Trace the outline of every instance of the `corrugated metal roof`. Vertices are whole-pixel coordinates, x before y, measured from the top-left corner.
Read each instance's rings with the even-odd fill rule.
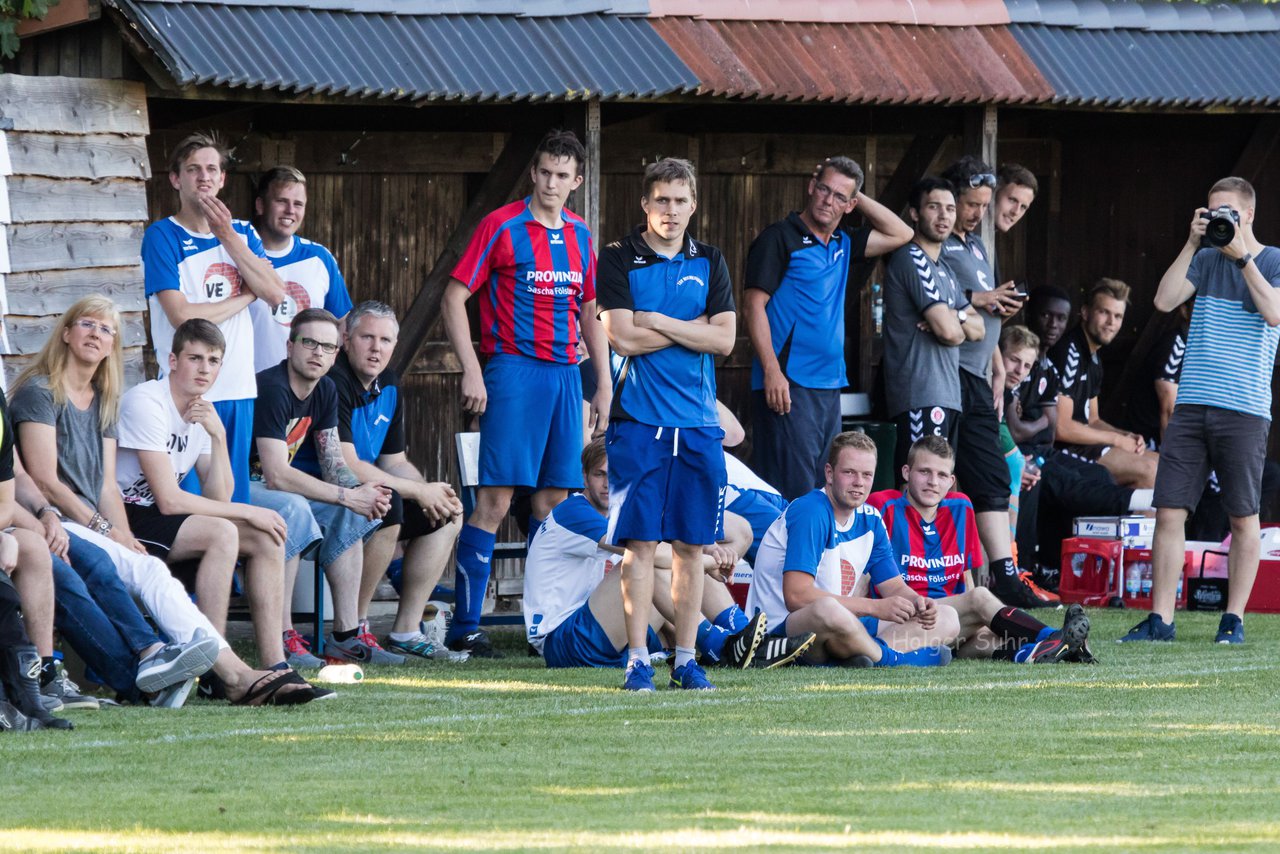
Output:
[[[1136,0],[1005,0],[1011,21],[1016,23],[1097,29],[1137,29],[1164,32],[1245,33],[1280,30],[1280,10],[1275,3],[1243,2],[1218,2],[1207,4],[1182,0],[1171,2],[1140,2]]]
[[[649,0],[650,16],[655,17],[671,16],[701,18],[711,20],[741,20],[838,23],[892,23],[927,26],[970,26],[1007,24],[1011,18],[1003,0],[856,0],[807,0],[800,2],[793,0]]]
[[[1014,23],[1008,28],[1057,93],[1052,101],[1059,103],[1119,106],[1272,106],[1280,104],[1280,32],[1220,33],[1196,32],[1157,32],[1134,29],[1110,30]]]
[[[652,21],[657,31],[702,81],[700,93],[721,96],[796,101],[890,104],[927,103],[1019,103],[1048,101],[1055,93],[1004,26],[956,27],[937,28],[880,24],[831,24],[709,20],[669,17]]]
[[[554,17],[521,17],[506,15],[395,15],[244,5],[115,0],[178,83],[282,90],[288,93],[419,100],[440,99],[486,101],[652,97],[696,88],[698,79],[657,34],[647,19],[596,14]]]
[[[420,15],[454,15],[471,14],[528,16],[571,15],[595,13],[606,13],[624,15],[646,15],[649,11],[648,0],[152,0],[158,2],[177,4],[203,3],[207,5],[246,6],[309,9],[313,11],[339,11],[372,14]]]

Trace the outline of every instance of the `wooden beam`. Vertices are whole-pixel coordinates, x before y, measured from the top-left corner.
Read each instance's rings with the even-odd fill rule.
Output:
[[[485,215],[505,201],[527,173],[533,150],[541,137],[541,132],[522,131],[511,135],[466,211],[462,216],[401,322],[402,336],[392,359],[392,365],[400,375],[411,365],[439,314],[441,301],[455,266],[479,222]]]
[[[13,314],[35,316],[60,314],[81,298],[91,295],[109,296],[121,311],[142,311],[146,308],[143,273],[140,263],[133,266],[54,270],[8,274],[3,277],[9,312]]]
[[[585,145],[587,153],[585,184],[584,217],[593,236],[596,248],[601,245],[599,232],[600,220],[601,154],[601,129],[600,102],[598,98],[591,98],[586,105],[586,132]]]
[[[122,136],[111,134],[76,135],[14,132],[6,136],[13,175],[36,175],[64,178],[108,178],[113,177],[147,179],[152,175],[144,136]]]
[[[138,262],[145,223],[115,223],[67,222],[7,226],[10,270],[16,272],[93,267],[128,266]]]
[[[149,131],[145,89],[142,84],[128,81],[78,79],[62,77],[32,77],[10,74],[0,75],[0,115],[14,119],[14,130],[77,134],[94,133],[145,134]]]
[[[1230,174],[1244,178],[1252,183],[1257,184],[1265,168],[1275,163],[1275,157],[1280,154],[1280,117],[1272,115],[1263,115],[1258,117],[1254,130],[1236,162]]]
[[[60,319],[60,315],[32,317],[9,314],[4,319],[11,351],[15,354],[36,354],[43,347],[54,327]],[[121,345],[125,348],[140,347],[146,344],[146,327],[144,315],[140,312],[122,313]]]
[[[13,175],[8,180],[8,191],[13,223],[85,221],[90,222],[126,222],[145,221],[149,219],[145,183],[140,179],[118,178],[89,179],[53,178],[39,176]]]

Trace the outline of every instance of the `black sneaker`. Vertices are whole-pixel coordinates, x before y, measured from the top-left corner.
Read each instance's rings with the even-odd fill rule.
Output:
[[[763,611],[759,611],[743,629],[727,638],[718,663],[724,666],[735,669],[745,669],[752,665],[754,656],[767,630],[767,618]]]
[[[454,651],[466,651],[474,658],[483,658],[496,659],[504,657],[502,653],[493,647],[487,634],[482,629],[467,634],[446,645]]]
[[[1028,574],[1024,573],[1012,578],[997,578],[992,585],[992,591],[1003,604],[1027,610],[1054,606],[1058,603],[1051,603],[1037,595],[1031,586],[1027,584],[1023,576]]]
[[[815,632],[789,637],[768,637],[760,644],[753,657],[750,666],[757,669],[773,669],[791,664],[808,650],[817,638]]]
[[[197,694],[200,699],[212,701],[228,700],[225,684],[211,669],[198,677]]]

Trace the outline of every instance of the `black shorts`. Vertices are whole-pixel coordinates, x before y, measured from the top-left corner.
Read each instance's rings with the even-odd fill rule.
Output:
[[[892,418],[897,430],[893,471],[895,484],[902,483],[901,470],[906,463],[911,444],[928,435],[935,435],[946,439],[954,451],[958,436],[960,413],[956,410],[935,406],[907,410]]]
[[[126,503],[125,509],[130,528],[134,536],[147,550],[149,554],[165,562],[173,575],[181,581],[188,592],[193,592],[199,563],[198,559],[170,562],[169,555],[180,529],[190,516],[189,514],[163,515],[155,504],[146,506]]]
[[[1260,509],[1262,476],[1265,461],[1270,421],[1259,416],[1203,405],[1177,405],[1164,434],[1155,485],[1153,506],[1163,508],[1175,508],[1193,511],[1198,503],[1211,472],[1215,472],[1222,491],[1223,508],[1230,517],[1242,518],[1257,515]]]
[[[1010,474],[1002,446],[999,421],[994,408],[992,388],[988,380],[962,369],[960,373],[962,408],[956,445],[956,475],[959,483],[956,488],[968,495],[977,513],[1008,510],[1011,495]]]
[[[438,523],[432,522],[426,515],[422,508],[416,501],[404,499],[398,491],[392,489],[391,508],[382,520],[381,527],[385,529],[397,525],[402,526],[397,539],[402,540],[412,539],[430,534],[440,529],[447,521]]]

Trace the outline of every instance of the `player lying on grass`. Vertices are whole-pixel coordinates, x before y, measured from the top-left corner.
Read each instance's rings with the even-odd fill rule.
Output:
[[[623,667],[627,662],[627,638],[622,606],[621,575],[617,568],[623,549],[605,544],[608,506],[608,469],[603,439],[596,438],[581,453],[586,489],[555,507],[535,539],[526,562],[524,589],[524,612],[528,639],[543,655],[549,667]],[[813,642],[813,634],[763,641],[767,624],[763,613],[751,619],[736,605],[720,579],[732,571],[739,550],[750,544],[750,528],[744,521],[726,513],[727,542],[703,548],[704,570],[711,576],[704,585],[701,610],[705,617],[698,626],[696,646],[704,662],[737,668],[773,668],[793,661]],[[656,631],[674,615],[670,586],[670,546],[659,546],[655,559],[654,607],[650,617],[649,648],[655,653],[663,648]]]
[[[927,436],[913,443],[901,472],[907,490],[885,490],[872,494],[866,502],[879,510],[905,582],[914,592],[954,608],[961,622],[956,654],[961,657],[1006,659],[1021,663],[1094,662],[1086,644],[1090,622],[1080,605],[1069,606],[1061,629],[1053,629],[1021,609],[1007,606],[988,589],[974,586],[972,570],[983,563],[973,508],[964,495],[948,492],[954,483],[954,453],[944,437]]]
[[[825,468],[826,486],[796,499],[769,529],[757,554],[747,611],[762,610],[768,618],[772,636],[817,633],[817,640],[803,658],[807,662],[859,667],[907,665],[916,666],[946,665],[951,659],[950,645],[959,635],[960,624],[955,609],[920,595],[907,586],[897,569],[896,560],[878,512],[865,504],[874,477],[877,457],[875,443],[864,433],[844,432],[833,441]],[[865,573],[881,598],[856,595]]]

